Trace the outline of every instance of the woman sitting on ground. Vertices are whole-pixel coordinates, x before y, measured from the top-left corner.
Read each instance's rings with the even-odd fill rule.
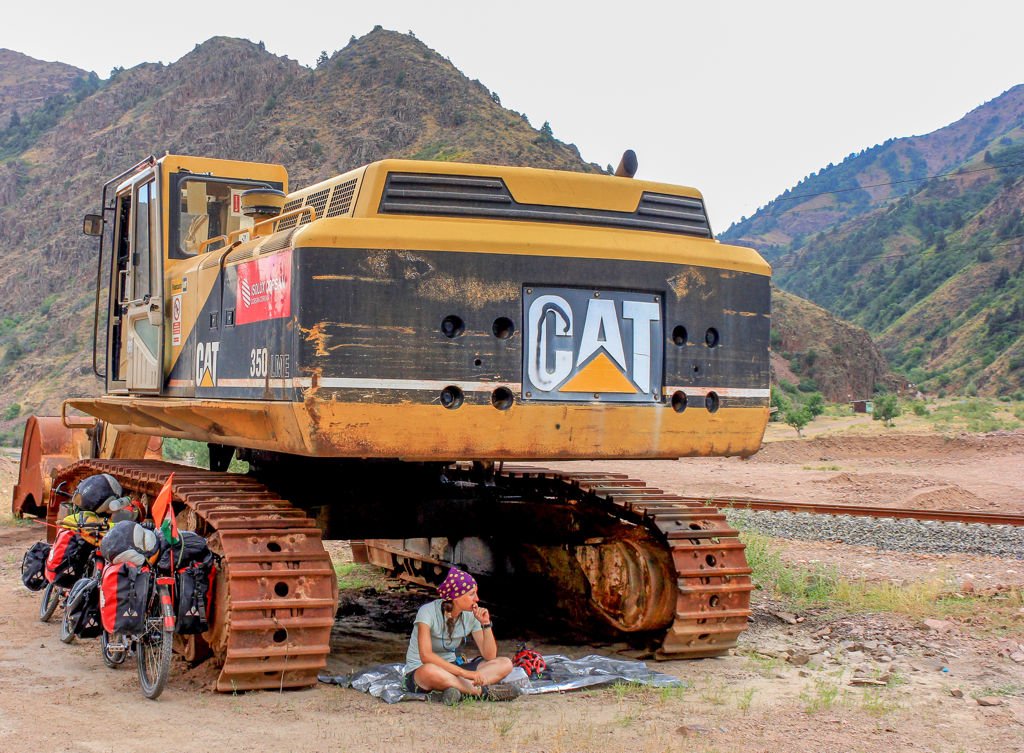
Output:
[[[424,605],[418,610],[407,653],[406,665],[404,669],[405,689],[410,692],[443,691],[442,699],[449,705],[459,702],[463,694],[493,700],[511,700],[519,694],[513,686],[499,684],[514,668],[510,659],[498,656],[489,611],[479,605],[477,582],[472,576],[456,568],[452,568],[438,589],[440,598]],[[461,651],[469,636],[473,638],[480,655],[468,662]]]

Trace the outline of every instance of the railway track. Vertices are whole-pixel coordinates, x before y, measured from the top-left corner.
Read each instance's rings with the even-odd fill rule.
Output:
[[[878,518],[910,519],[928,521],[996,526],[1024,526],[1024,514],[978,512],[965,510],[932,510],[856,505],[788,502],[763,499],[682,497],[689,502],[703,503],[716,508],[744,509],[756,511],[804,513],[826,515],[843,515]]]

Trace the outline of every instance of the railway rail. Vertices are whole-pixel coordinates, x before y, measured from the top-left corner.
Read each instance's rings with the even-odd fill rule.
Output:
[[[991,513],[963,510],[935,510],[857,505],[790,502],[749,498],[722,498],[682,497],[686,501],[703,503],[716,508],[746,509],[756,511],[804,513],[839,516],[843,515],[880,518],[915,519],[915,520],[996,526],[1024,526],[1024,514],[1004,513]]]

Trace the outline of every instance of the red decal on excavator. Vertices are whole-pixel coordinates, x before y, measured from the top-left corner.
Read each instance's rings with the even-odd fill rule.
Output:
[[[284,252],[261,258],[239,265],[238,272],[236,322],[239,325],[290,316],[290,281],[292,253],[290,249]]]

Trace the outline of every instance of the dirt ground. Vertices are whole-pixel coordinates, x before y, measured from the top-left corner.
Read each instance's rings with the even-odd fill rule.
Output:
[[[508,704],[465,703],[456,708],[420,703],[388,705],[355,691],[326,685],[303,691],[222,695],[207,690],[212,671],[205,664],[192,669],[176,657],[168,689],[156,703],[141,697],[133,666],[111,671],[102,665],[96,640],[61,645],[56,626],[36,620],[39,596],[21,587],[19,560],[40,529],[5,515],[0,516],[0,751],[119,753],[137,749],[205,751],[710,751],[1024,751],[1024,610],[1018,610],[997,630],[980,618],[955,621],[871,614],[836,617],[816,610],[795,613],[755,592],[755,615],[738,651],[724,658],[659,663],[656,668],[681,678],[688,686],[679,692],[627,687],[523,698]],[[851,419],[812,423],[810,437],[798,441],[790,427],[770,427],[766,448],[752,459],[604,463],[669,490],[689,494],[1024,511],[1024,433],[952,436],[900,433]],[[849,576],[906,581],[946,577],[954,588],[972,581],[972,588],[997,593],[1024,583],[1024,559],[886,553],[867,547],[776,540],[782,555],[792,563],[827,563]],[[336,625],[328,671],[336,673],[403,658],[407,632],[368,628],[368,622],[344,618]],[[615,651],[616,646],[538,646],[574,656]],[[10,499],[12,467],[0,464],[0,500]],[[402,602],[426,597],[396,591],[374,600]],[[333,544],[332,555],[344,560],[345,545]]]

